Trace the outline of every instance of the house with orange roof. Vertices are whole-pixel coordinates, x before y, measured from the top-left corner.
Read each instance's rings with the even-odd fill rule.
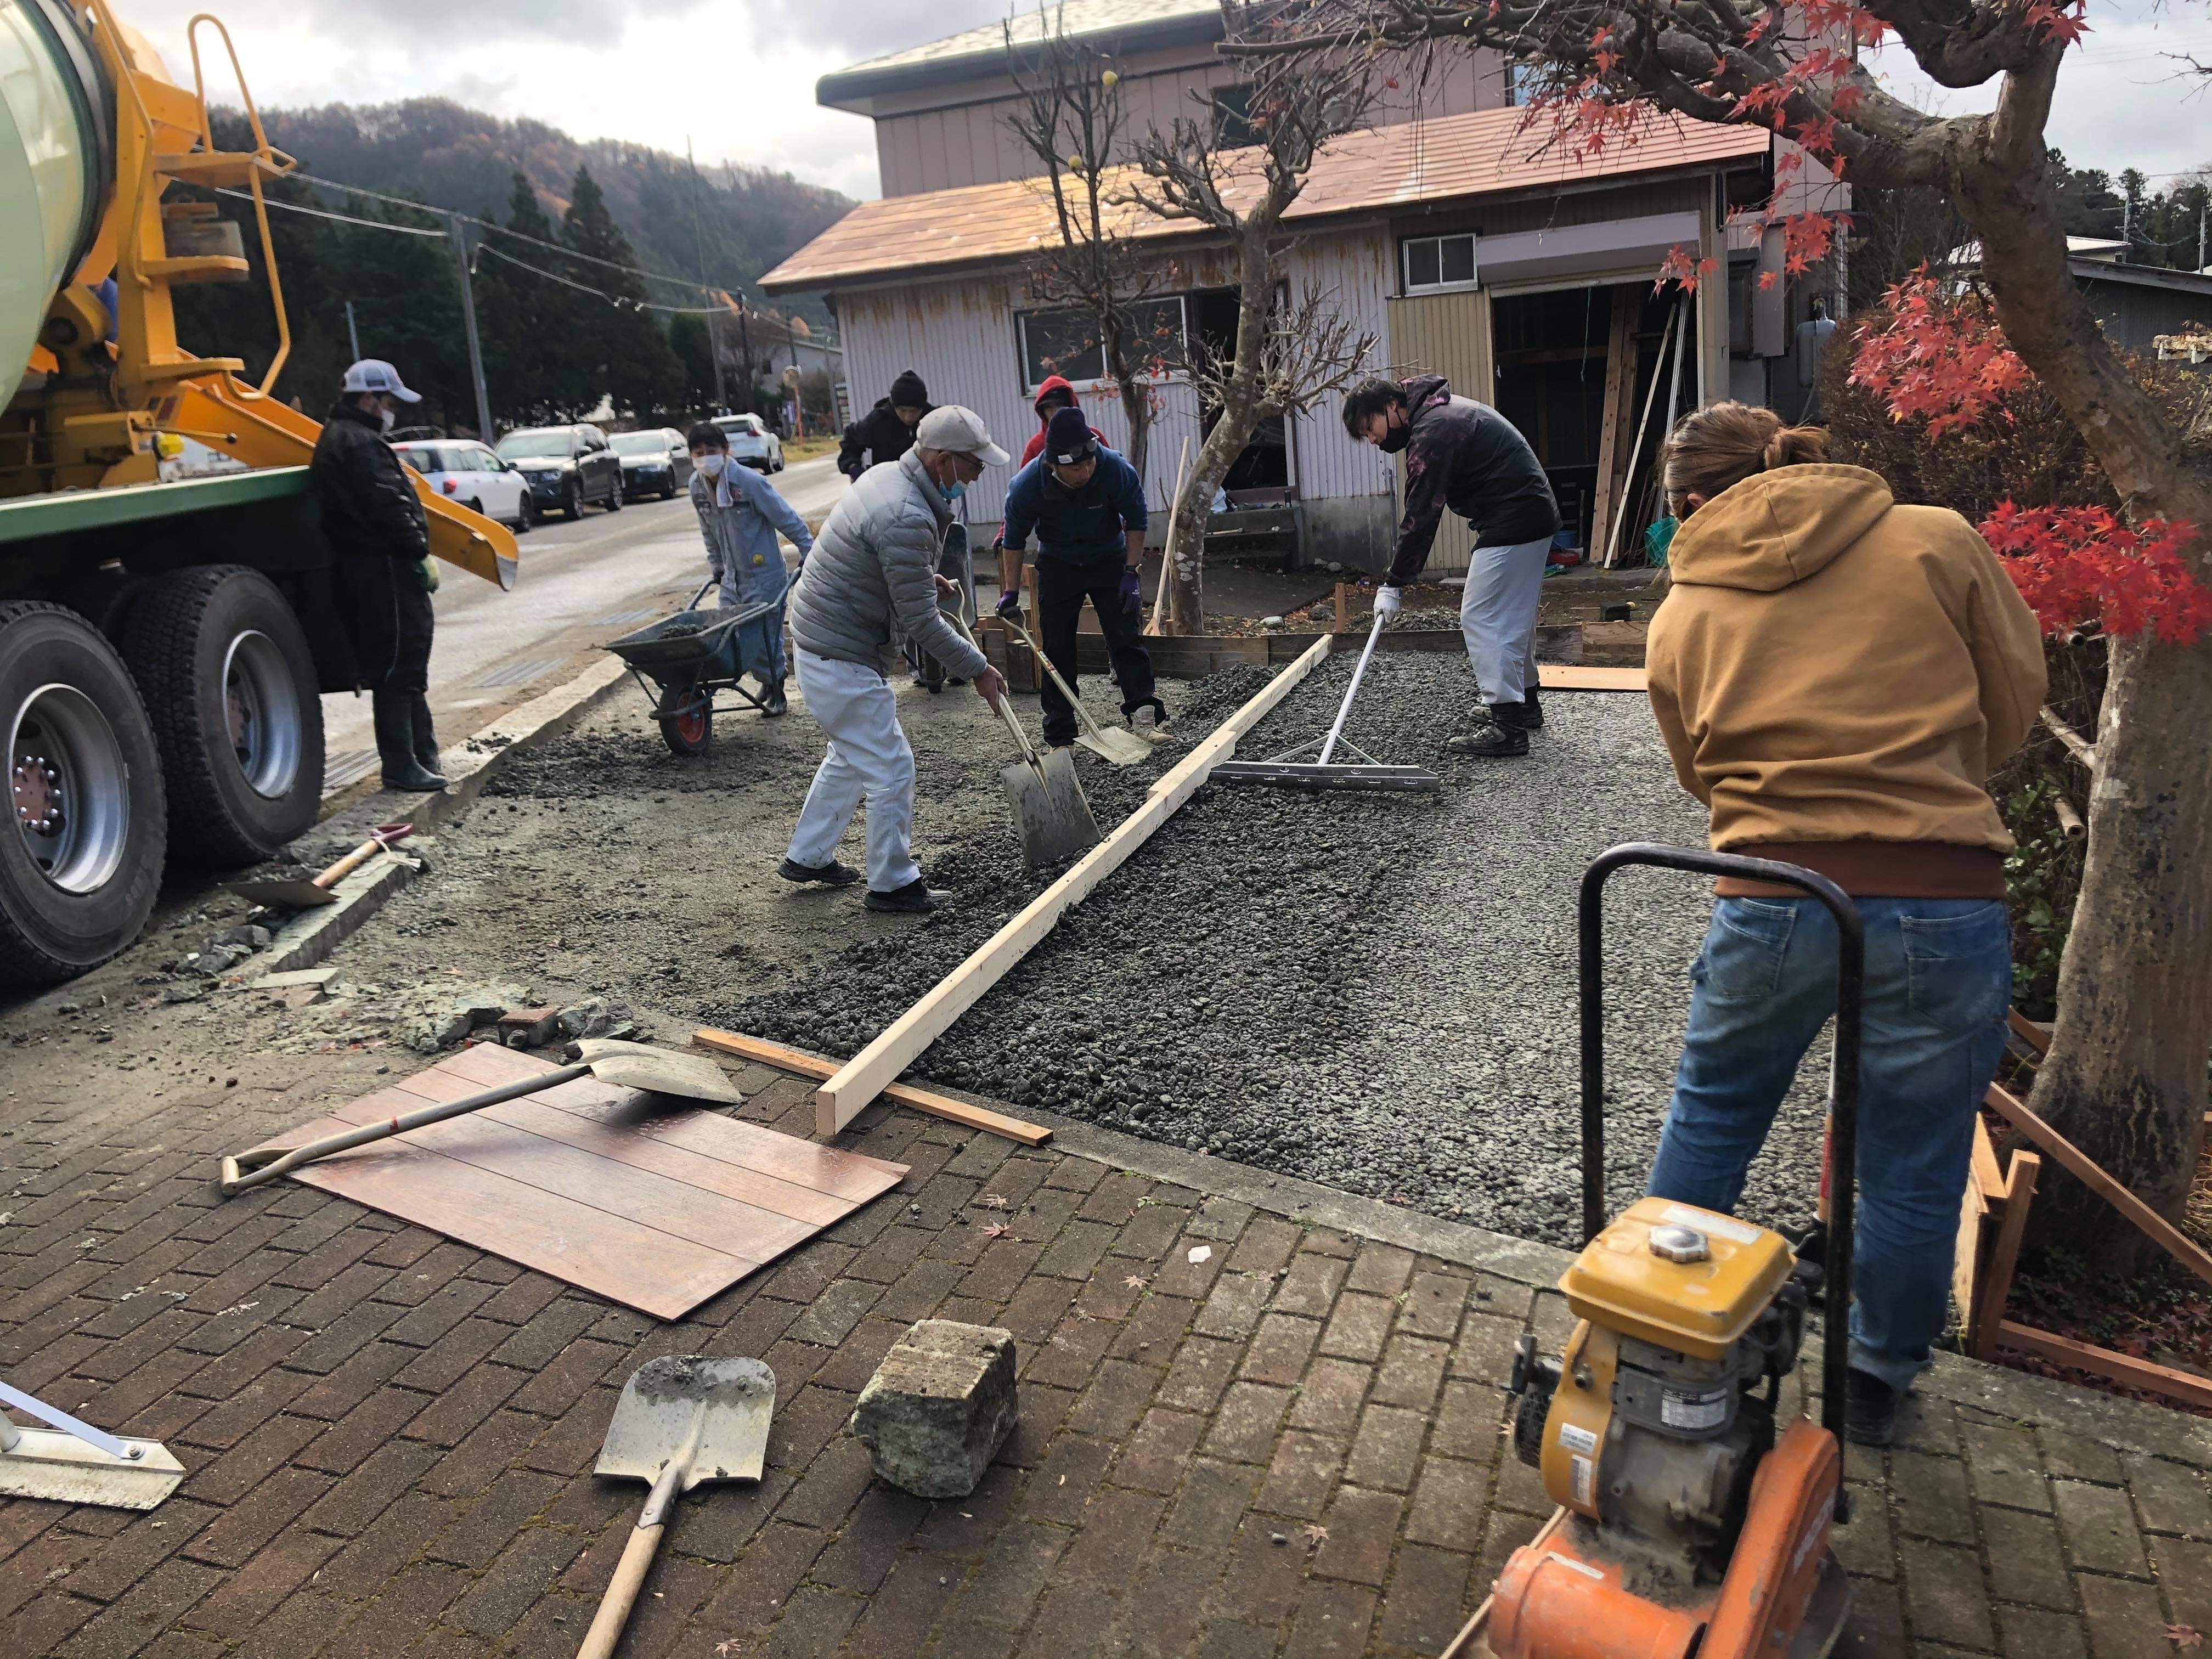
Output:
[[[1654,116],[1593,156],[1551,142],[1549,122],[1517,106],[1507,64],[1483,54],[1443,55],[1399,78],[1394,102],[1322,154],[1286,221],[1282,265],[1293,289],[1318,288],[1376,341],[1376,371],[1444,374],[1457,391],[1495,404],[1527,433],[1552,477],[1574,547],[1633,546],[1668,410],[1729,395],[1799,415],[1808,398],[1796,341],[1817,298],[1833,313],[1840,270],[1786,276],[1780,231],[1757,222],[1788,143],[1756,130]],[[1033,428],[1035,389],[1055,372],[1074,382],[1094,426],[1118,443],[1127,425],[1085,319],[1039,306],[1026,276],[1054,226],[1032,156],[1006,125],[1018,94],[996,24],[854,65],[822,78],[817,100],[873,120],[883,190],[762,278],[768,294],[822,293],[839,319],[851,408],[863,410],[911,367],[936,401],[968,404],[1017,449]],[[1264,425],[1230,472],[1228,530],[1245,523],[1278,528],[1291,556],[1376,570],[1386,564],[1397,511],[1390,459],[1346,436],[1334,396],[1310,411]],[[1216,52],[1223,25],[1216,0],[1066,0],[1060,27],[1112,58],[1132,129],[1199,116],[1231,147],[1243,136],[1249,88]],[[1189,351],[1231,346],[1237,310],[1225,245],[1203,230],[1125,208],[1121,230],[1157,253],[1173,289],[1147,304],[1147,331]],[[1156,377],[1146,493],[1164,506],[1186,440],[1194,452],[1211,416],[1188,376],[1171,368]],[[1713,263],[1693,295],[1655,288],[1659,264],[1676,247]],[[1848,191],[1807,166],[1788,187],[1826,211],[1848,208]],[[1008,471],[998,469],[968,493],[969,518],[988,528],[1000,514]],[[1463,525],[1449,516],[1430,568],[1463,570],[1471,548]],[[1016,13],[1013,51],[1038,40],[1039,15]]]

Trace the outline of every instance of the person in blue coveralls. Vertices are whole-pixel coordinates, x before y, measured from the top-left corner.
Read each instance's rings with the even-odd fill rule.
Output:
[[[805,522],[760,473],[730,460],[727,434],[709,422],[690,428],[686,438],[695,467],[689,491],[699,518],[711,576],[719,582],[720,603],[725,609],[771,603],[780,606],[762,651],[746,666],[765,685],[764,714],[781,715],[788,708],[784,684],[788,671],[783,645],[782,605],[790,582],[776,535],[779,531],[798,549],[802,562],[812,549],[813,538]]]

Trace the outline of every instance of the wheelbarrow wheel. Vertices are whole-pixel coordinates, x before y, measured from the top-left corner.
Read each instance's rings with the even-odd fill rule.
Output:
[[[707,752],[712,739],[712,696],[693,684],[663,686],[659,702],[658,721],[664,740],[672,752],[680,757],[695,757]]]

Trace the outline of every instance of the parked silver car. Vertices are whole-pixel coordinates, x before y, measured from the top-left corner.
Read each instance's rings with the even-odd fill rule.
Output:
[[[624,496],[631,501],[652,496],[669,500],[688,486],[693,467],[684,433],[665,427],[615,434],[609,443],[620,459]]]
[[[785,465],[781,439],[755,414],[715,416],[713,422],[729,436],[731,455],[736,461],[764,473],[781,472]]]

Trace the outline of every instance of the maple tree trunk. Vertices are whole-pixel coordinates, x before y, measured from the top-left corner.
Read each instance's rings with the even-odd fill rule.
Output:
[[[2212,770],[2205,749],[2212,725],[2212,637],[2185,647],[2144,635],[2110,642],[2110,672],[2100,716],[2086,866],[2060,970],[2054,1040],[2030,1097],[2035,1110],[2153,1208],[2178,1221],[2202,1155],[2212,1027]],[[2202,528],[2188,553],[2200,580],[2212,580],[2212,491],[2185,471],[2162,414],[2106,340],[2068,268],[2030,87],[2033,132],[2007,130],[2002,100],[1982,154],[1959,158],[1960,204],[1983,246],[1982,266],[2008,341],[2067,410],[2116,488],[2129,517],[2188,520]],[[2152,1247],[2080,1183],[2061,1175],[2037,1194],[2033,1229],[2114,1270],[2132,1268]]]

